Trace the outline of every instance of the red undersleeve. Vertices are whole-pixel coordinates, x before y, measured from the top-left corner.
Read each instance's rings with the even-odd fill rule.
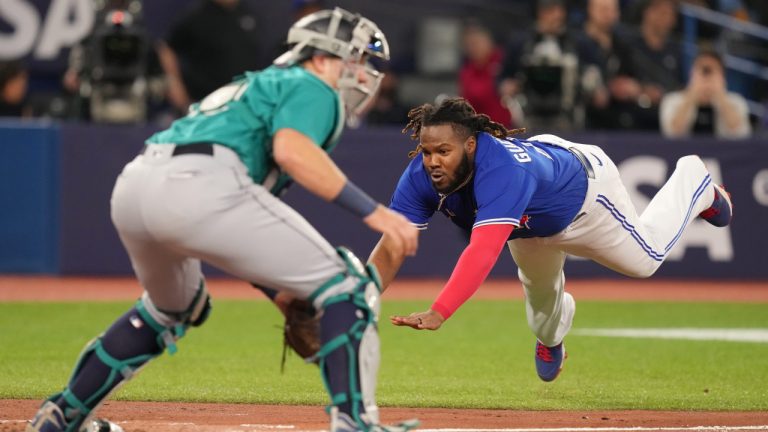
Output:
[[[455,267],[449,280],[431,307],[435,311],[447,319],[465,302],[476,292],[493,267],[514,226],[509,224],[483,225],[472,230],[470,242],[461,255]]]

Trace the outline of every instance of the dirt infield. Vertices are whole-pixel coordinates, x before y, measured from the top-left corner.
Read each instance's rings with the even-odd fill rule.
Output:
[[[768,425],[768,413],[750,412],[712,412],[630,411],[527,411],[507,410],[382,408],[382,419],[384,423],[413,418],[419,418],[423,429],[497,429],[512,428],[516,429],[563,428],[614,428],[618,430],[632,428],[689,428],[701,426],[739,427]],[[100,411],[105,417],[115,420],[129,432],[214,432],[285,430],[290,431],[328,429],[328,420],[321,407],[247,405],[159,403],[143,402],[108,402]],[[7,401],[0,401],[0,418],[15,420],[34,413],[39,401]],[[21,432],[24,424],[18,421],[0,423],[0,432]]]
[[[606,430],[689,430],[696,427],[712,427],[704,430],[768,430],[768,413],[764,412],[576,411],[542,411],[446,409],[382,408],[383,423],[419,417],[422,429],[463,430],[534,430],[583,431],[585,427]],[[327,428],[327,417],[320,406],[267,406],[263,405],[136,402],[107,402],[99,413],[117,422],[129,432],[275,431],[321,430]],[[724,301],[768,303],[768,285],[763,282],[721,282],[600,280],[596,281],[569,281],[568,289],[579,299],[642,301]],[[0,277],[0,302],[15,301],[101,301],[134,299],[140,294],[140,289],[133,278]],[[0,432],[19,432],[24,430],[24,420],[31,416],[40,402],[28,400],[0,400]],[[385,294],[385,299],[433,299],[442,287],[440,280],[398,282]],[[242,282],[225,279],[212,279],[208,284],[214,298],[245,299],[264,299],[262,295]],[[498,299],[520,298],[523,294],[518,281],[496,280],[485,283],[475,298]]]

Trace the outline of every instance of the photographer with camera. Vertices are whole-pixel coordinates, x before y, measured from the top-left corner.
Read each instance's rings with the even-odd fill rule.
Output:
[[[139,123],[150,119],[154,108],[159,107],[165,99],[166,87],[164,75],[155,48],[144,27],[141,18],[142,6],[140,0],[112,0],[106,2],[101,10],[97,10],[97,19],[92,33],[71,50],[68,69],[63,79],[64,87],[75,94],[74,117],[105,123]]]
[[[616,82],[632,85],[631,79],[620,75],[622,68],[627,62],[627,48],[623,41],[628,31],[620,22],[621,11],[619,0],[587,0],[587,18],[577,35],[576,43],[579,51],[580,66],[582,70],[581,79],[585,103],[585,128],[590,129],[613,129],[618,127],[620,123],[615,107],[622,97],[620,86],[616,86]],[[634,80],[634,85],[639,89],[639,84]]]
[[[526,127],[529,131],[550,130],[568,130],[581,128],[583,124],[583,106],[579,68],[579,61],[573,35],[569,34],[566,27],[567,9],[565,0],[537,0],[535,29],[522,38],[510,44],[505,53],[499,84],[499,93],[503,102],[507,106],[516,122]]]
[[[719,54],[712,49],[702,49],[697,55],[692,66],[687,87],[683,90],[667,94],[661,101],[660,112],[660,121],[663,134],[668,137],[674,138],[687,136],[691,134],[707,134],[730,139],[746,138],[752,134],[747,103],[741,95],[727,91],[723,62]]]
[[[677,0],[643,0],[637,2],[640,8],[640,24],[638,30],[629,32],[621,42],[624,47],[623,58],[616,77],[608,84],[613,99],[611,107],[616,117],[616,127],[622,129],[639,129],[651,131],[659,131],[659,115],[660,101],[666,93],[682,88],[685,77],[682,68],[682,47],[674,32],[678,19]]]

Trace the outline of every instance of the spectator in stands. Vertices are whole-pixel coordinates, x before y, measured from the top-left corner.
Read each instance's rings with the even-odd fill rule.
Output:
[[[497,77],[501,67],[503,53],[501,49],[497,47],[489,30],[480,24],[472,21],[465,26],[463,37],[463,46],[465,59],[459,73],[459,95],[464,98],[480,113],[486,114],[494,121],[508,127],[513,123],[509,110],[501,103],[501,99],[496,86]]]
[[[510,107],[521,106],[524,119],[518,121],[519,117],[516,112],[515,121],[531,131],[552,130],[568,130],[581,127],[583,120],[583,106],[580,100],[579,66],[574,37],[567,32],[566,23],[567,12],[565,0],[537,0],[535,29],[509,44],[504,56],[504,63],[500,75],[499,92],[505,105]]]
[[[587,6],[587,19],[584,25],[582,32],[577,35],[577,43],[579,54],[579,60],[582,65],[582,83],[585,93],[586,109],[585,124],[588,129],[609,129],[615,127],[617,120],[611,105],[616,98],[611,93],[612,84],[617,78],[626,54],[626,49],[622,43],[622,32],[619,27],[620,10],[618,0],[589,0]]]
[[[8,62],[0,62],[0,117],[19,117],[27,115],[24,102],[26,97],[28,82],[28,72],[20,61],[10,61]]]
[[[647,0],[642,11],[642,19],[639,32],[630,34],[627,39],[627,51],[619,73],[619,77],[610,83],[611,93],[617,101],[614,107],[618,116],[618,128],[659,130],[659,104],[664,94],[681,88],[684,80],[682,68],[682,49],[679,42],[673,38],[673,33],[677,20],[676,0]]]
[[[751,133],[748,107],[744,98],[740,95],[727,90],[723,63],[718,53],[709,49],[702,49],[696,57],[691,70],[687,87],[683,90],[666,94],[661,102],[660,119],[662,130],[665,136],[675,138],[698,133],[714,135],[721,138],[733,139],[750,137]]]
[[[240,0],[200,0],[196,5],[180,18],[171,28],[167,39],[160,52],[162,63],[171,83],[174,87],[172,101],[178,110],[184,112],[190,103],[201,99],[219,87],[230,82],[233,77],[247,70],[258,70],[270,64],[272,60],[260,40],[256,18]]]

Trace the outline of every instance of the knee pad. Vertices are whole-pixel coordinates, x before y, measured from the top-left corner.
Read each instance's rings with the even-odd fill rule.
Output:
[[[188,325],[199,326],[206,320],[211,310],[210,298],[203,282],[187,310],[180,313],[165,313],[156,308],[146,293],[142,296],[128,312],[122,316],[104,333],[86,344],[77,361],[72,375],[65,389],[48,399],[61,407],[67,423],[66,432],[77,432],[82,425],[86,424],[92,413],[103,401],[123,383],[131,378],[148,362],[161,354],[166,347],[171,355],[177,351],[175,342],[183,336]]]
[[[335,407],[349,402],[350,410],[349,414],[363,429],[366,425],[379,424],[378,409],[375,398],[375,391],[380,360],[379,340],[377,326],[380,307],[381,284],[378,274],[372,265],[365,266],[352,252],[344,248],[339,248],[338,253],[344,260],[347,270],[322,286],[310,299],[322,299],[320,309],[324,310],[321,326],[333,325],[337,320],[333,313],[346,314],[337,318],[339,322],[344,322],[347,327],[337,329],[332,336],[324,339],[317,357],[325,386],[331,397],[331,403]],[[339,370],[338,365],[328,364],[327,359],[338,350],[346,351],[346,370]],[[345,388],[332,388],[330,381],[330,374],[344,374]],[[353,284],[345,283],[349,278],[353,280]],[[363,411],[358,408],[362,403]]]
[[[374,322],[377,322],[380,310],[380,295],[382,291],[381,282],[378,272],[374,266],[370,264],[364,265],[356,255],[346,248],[340,246],[336,251],[344,261],[346,270],[338,274],[323,284],[307,298],[317,310],[322,310],[326,306],[336,302],[354,298],[358,302],[363,301],[369,310],[374,312]]]
[[[156,307],[145,291],[135,306],[142,319],[157,332],[158,345],[168,349],[170,355],[177,353],[176,341],[185,335],[186,329],[190,326],[197,327],[203,324],[210,314],[212,307],[209,294],[204,282],[202,280],[195,296],[187,309],[181,312],[175,312],[165,311]]]

